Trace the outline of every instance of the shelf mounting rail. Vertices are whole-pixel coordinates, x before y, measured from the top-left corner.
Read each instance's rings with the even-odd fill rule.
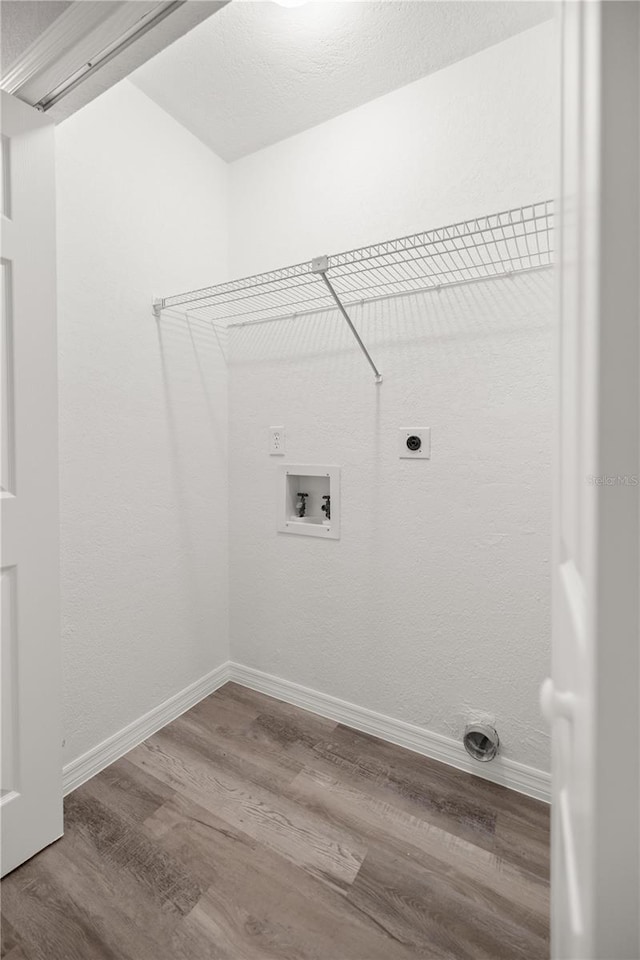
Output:
[[[553,265],[553,200],[546,200],[408,236],[312,260],[245,278],[211,286],[154,301],[153,312],[159,320],[163,310],[179,311],[186,319],[198,319],[218,326],[233,327],[267,323],[338,308],[372,369],[377,383],[381,383],[381,375],[349,315],[348,308],[365,302],[438,290],[445,286],[511,276],[517,273],[548,268]]]

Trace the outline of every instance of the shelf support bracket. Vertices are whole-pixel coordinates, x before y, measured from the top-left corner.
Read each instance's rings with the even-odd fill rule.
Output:
[[[327,271],[329,267],[327,255],[312,259],[312,272],[320,276],[325,284],[360,348],[367,360],[374,373],[376,383],[382,383],[383,378],[375,364],[359,334],[327,275]]]
[[[154,299],[152,305],[152,311],[154,316],[156,320],[159,320],[161,316],[161,312],[164,306],[164,299]]]

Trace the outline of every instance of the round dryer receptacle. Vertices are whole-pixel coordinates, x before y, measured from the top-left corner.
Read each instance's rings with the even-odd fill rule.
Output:
[[[416,435],[410,435],[406,441],[406,445],[408,449],[412,452],[416,452],[420,449],[422,445],[422,441],[420,437]]]
[[[469,724],[465,729],[463,740],[464,747],[469,755],[474,759],[481,762],[486,762],[494,759],[498,752],[499,746],[499,739],[498,734],[494,727],[486,724]]]

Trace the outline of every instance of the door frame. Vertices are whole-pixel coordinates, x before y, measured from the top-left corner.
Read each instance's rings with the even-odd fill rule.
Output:
[[[0,494],[2,545],[2,664],[5,687],[2,714],[3,738],[13,761],[3,765],[0,822],[2,834],[1,871],[4,875],[63,834],[61,717],[62,699],[59,601],[58,388],[56,311],[55,142],[53,123],[29,105],[0,90],[1,120],[10,167],[3,175],[2,240],[3,274],[3,409],[10,427],[11,443],[3,452],[3,488]]]
[[[640,946],[640,648],[638,598],[640,582],[638,496],[640,429],[640,284],[640,5],[622,0],[564,0],[561,9],[561,58],[566,111],[561,118],[560,253],[561,306],[563,284],[572,284],[575,335],[567,334],[568,312],[560,315],[558,397],[556,408],[559,429],[567,401],[575,404],[575,436],[557,435],[554,502],[554,586],[553,681],[544,700],[553,719],[552,894],[552,956],[585,960],[638,958]],[[560,617],[566,594],[574,596],[573,617]],[[570,648],[565,632],[572,620],[581,641]],[[563,571],[580,571],[569,590],[561,585]],[[576,484],[561,489],[562,464]]]

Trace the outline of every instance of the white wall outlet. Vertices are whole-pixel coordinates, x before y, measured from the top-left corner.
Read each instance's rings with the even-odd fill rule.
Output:
[[[280,426],[269,427],[269,455],[285,455],[285,428]]]
[[[430,459],[431,447],[431,431],[429,427],[423,428],[401,429],[399,435],[399,458],[416,459]]]

